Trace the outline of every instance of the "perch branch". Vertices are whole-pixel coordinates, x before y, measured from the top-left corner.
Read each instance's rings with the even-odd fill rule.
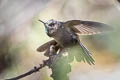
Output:
[[[18,76],[13,78],[7,79],[5,80],[17,80],[27,76],[33,74],[31,73],[37,72],[41,69],[46,66],[48,66],[48,65],[50,61],[50,59],[43,61],[43,64],[39,64],[41,65],[38,67],[35,66],[34,68],[27,72]]]
[[[56,54],[57,51],[55,49],[53,44],[51,47],[50,45],[51,50],[50,48],[49,57],[48,55],[49,59],[43,61],[43,63],[42,65],[41,63],[39,67],[35,67],[29,71],[16,77],[15,77],[8,79],[5,80],[17,80],[25,77],[32,74],[32,73],[37,72],[44,67],[47,66],[50,68],[52,64],[52,62],[53,64],[55,60],[56,62],[56,59],[60,57],[62,54]],[[59,53],[60,53],[60,52],[59,51]]]

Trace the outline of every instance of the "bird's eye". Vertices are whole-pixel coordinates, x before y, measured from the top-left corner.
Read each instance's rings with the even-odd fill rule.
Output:
[[[56,24],[52,23],[50,24],[48,25],[50,26],[54,26]]]

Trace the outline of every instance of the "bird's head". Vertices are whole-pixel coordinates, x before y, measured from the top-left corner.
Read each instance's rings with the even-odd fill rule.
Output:
[[[38,20],[44,24],[47,35],[51,37],[52,35],[56,34],[56,33],[61,26],[61,24],[62,22],[51,19],[51,20],[46,21],[48,22],[43,22],[42,20]]]

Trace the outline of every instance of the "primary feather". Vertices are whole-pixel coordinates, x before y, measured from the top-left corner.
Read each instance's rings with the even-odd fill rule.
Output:
[[[104,32],[112,30],[110,29],[112,28],[107,25],[106,24],[97,22],[89,21],[75,20],[69,20],[71,21],[64,22],[64,27],[68,27],[72,30],[79,35],[89,35],[98,34]]]

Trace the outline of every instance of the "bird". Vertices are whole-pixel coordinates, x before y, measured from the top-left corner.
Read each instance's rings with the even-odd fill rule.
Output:
[[[94,66],[95,61],[92,56],[91,52],[84,46],[80,39],[80,36],[83,35],[91,35],[98,34],[108,31],[112,30],[110,29],[112,28],[108,25],[103,23],[92,21],[76,20],[70,20],[66,21],[62,22],[64,21],[59,21],[52,19],[51,19],[46,22],[45,22],[41,20],[39,20],[40,22],[44,24],[46,33],[49,37],[53,38],[53,40],[51,40],[45,43],[36,49],[38,50],[36,51],[43,52],[45,51],[44,55],[48,57],[51,55],[55,55],[61,51],[68,51],[69,61],[72,62],[74,58],[74,56],[77,60],[78,61],[82,61],[86,62],[91,65],[93,64]],[[77,48],[78,50],[79,51],[75,50],[75,52],[71,52],[73,48]],[[51,54],[52,50],[52,48],[54,53]],[[77,55],[76,53],[77,51]]]

